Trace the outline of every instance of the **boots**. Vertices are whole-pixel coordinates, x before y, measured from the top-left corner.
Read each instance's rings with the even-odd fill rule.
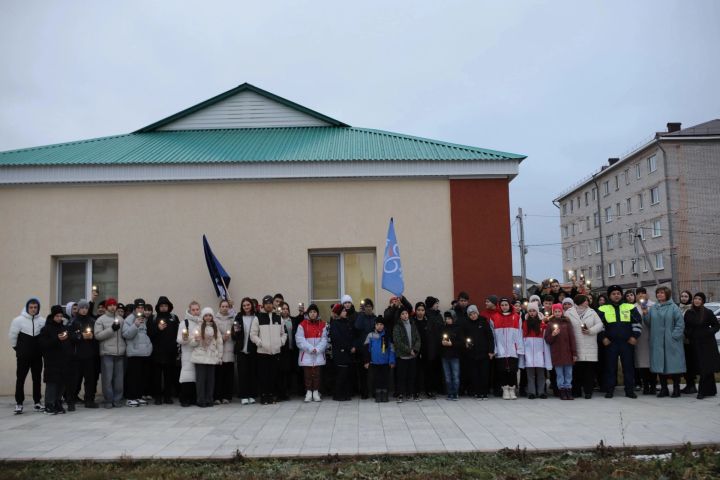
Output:
[[[565,389],[559,389],[559,396],[561,400],[567,400],[566,391]]]
[[[566,396],[566,400],[574,400],[574,397],[572,393],[572,389],[565,389]]]
[[[508,386],[508,391],[509,399],[513,400],[517,399],[516,393],[515,390],[515,386]]]
[[[375,403],[381,403],[382,401],[382,390],[378,389],[376,389],[375,392]]]
[[[308,403],[312,401],[313,397],[312,391],[311,390],[307,390],[306,393],[304,400],[305,403]]]
[[[671,395],[671,398],[679,398],[681,395],[681,391],[678,383],[674,381],[673,386],[673,391]]]
[[[502,388],[503,394],[502,392],[502,397],[504,400],[508,400],[510,399],[509,388],[508,386],[502,386]]]
[[[662,385],[660,391],[657,395],[657,398],[662,398],[667,397],[670,395],[669,392],[667,385]]]

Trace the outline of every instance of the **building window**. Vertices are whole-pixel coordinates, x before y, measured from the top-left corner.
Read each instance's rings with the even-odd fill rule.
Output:
[[[614,247],[614,235],[609,235],[607,236],[606,237],[606,242],[607,250],[612,250]]]
[[[652,236],[653,238],[662,236],[661,235],[661,221],[659,220],[654,220],[652,226]]]
[[[602,277],[602,272],[601,267],[599,264],[596,268],[596,277],[597,279],[601,279]]]
[[[651,205],[659,204],[660,200],[659,191],[659,187],[654,187],[650,189],[651,203]]]
[[[591,242],[589,242],[586,244],[587,248],[587,255],[590,256],[592,255],[592,247]]]
[[[609,181],[605,181],[604,183],[603,181],[603,192],[604,196],[610,195],[609,194]]]
[[[578,223],[578,228],[579,232],[577,233],[583,233],[583,221],[581,218]]]
[[[640,239],[644,241],[645,239],[644,228],[642,227],[641,226],[638,230],[638,235],[640,238]]]
[[[644,207],[644,196],[642,192],[638,194],[638,202],[639,210],[642,211]]]
[[[593,268],[594,267],[590,266],[588,268],[588,274],[587,278],[589,279],[592,279],[593,277]]]
[[[575,236],[576,232],[576,224],[575,223],[571,224],[572,237],[573,236]]]
[[[610,207],[606,207],[604,213],[605,211],[605,219],[606,223],[608,223],[612,222],[612,208]]]
[[[626,210],[627,214],[631,214],[632,211],[631,206],[631,200],[632,199],[628,198],[626,200]]]
[[[655,270],[663,270],[664,268],[663,254],[661,252],[655,254]]]
[[[657,156],[653,155],[647,159],[648,170],[649,174],[657,170],[656,161],[656,157]]]
[[[374,301],[375,297],[376,258],[374,250],[349,250],[345,251],[309,251],[310,285],[310,302],[318,305],[322,318],[330,318],[330,308],[332,304],[339,302],[342,295],[347,294],[356,299],[369,298]]]
[[[578,194],[577,201],[577,208],[580,209],[581,205],[581,198]]]
[[[574,202],[571,198],[570,203],[570,213],[573,213],[574,209]]]
[[[608,277],[610,278],[615,277],[615,263],[613,262],[609,262],[608,265]]]
[[[585,192],[584,194],[585,202],[585,206],[589,206],[589,192]]]
[[[620,275],[623,276],[625,275],[625,265],[624,260],[620,260],[619,263],[620,271]]]
[[[118,292],[118,261],[117,256],[106,256],[74,257],[57,257],[57,272],[58,276],[56,298],[56,303],[64,305],[72,301],[77,301],[82,298],[89,299],[94,288],[98,293],[99,298],[117,298]]]
[[[623,244],[622,236],[623,234],[622,232],[618,232],[617,236],[618,240],[618,247],[621,248],[622,248]]]
[[[567,203],[563,203],[562,208],[562,213],[563,215],[567,215]]]
[[[622,204],[618,203],[616,205],[616,217],[618,217],[618,219],[621,215],[621,205]]]
[[[565,250],[565,257],[567,261],[570,261],[571,259],[571,248],[569,247],[568,246]]]
[[[597,197],[597,188],[592,188],[591,192],[592,194],[592,200],[595,201],[596,201]]]
[[[638,262],[637,259],[632,259],[631,262],[631,272],[632,274],[636,274],[638,273],[637,262]]]
[[[601,239],[597,238],[595,240],[595,253],[600,253],[601,249]]]
[[[573,259],[576,259],[577,257],[577,255],[576,246],[574,246],[573,245],[572,250]]]
[[[569,229],[568,225],[564,225],[566,226],[563,226],[563,238],[568,238],[569,236]]]
[[[630,173],[629,169],[625,169],[624,174],[625,180],[625,184],[628,185],[630,184]]]
[[[617,174],[614,178],[615,190],[618,191],[619,189],[619,178]]]
[[[600,223],[600,219],[599,214],[600,213],[596,212],[594,214],[594,227],[599,227]]]
[[[641,177],[640,163],[638,163],[635,165],[635,169],[636,179],[640,179]]]
[[[643,272],[648,272],[648,268],[647,263],[645,257],[641,257],[642,269]]]
[[[631,227],[628,231],[629,242],[631,246],[632,245],[634,244],[634,238],[635,240],[634,232],[632,228]]]

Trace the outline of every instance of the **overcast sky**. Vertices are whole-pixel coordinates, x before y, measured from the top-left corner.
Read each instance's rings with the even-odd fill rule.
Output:
[[[550,200],[612,157],[621,156],[673,120],[686,127],[720,117],[720,60],[720,1],[694,1],[374,1],[194,2],[126,1],[121,2],[1,0],[0,7],[0,60],[4,66],[0,81],[0,151],[130,132],[238,85],[245,81],[357,127],[376,128],[527,155],[518,177],[511,184],[511,215],[521,206],[526,214],[526,241],[530,246],[527,261],[530,279],[561,275],[559,215]],[[520,270],[515,246],[515,273]]]

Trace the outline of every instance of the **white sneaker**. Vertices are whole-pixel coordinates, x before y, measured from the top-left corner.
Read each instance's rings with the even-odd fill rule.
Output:
[[[514,386],[510,386],[509,385],[508,390],[509,399],[513,400],[517,399],[515,388]]]
[[[241,401],[241,405],[248,405],[249,403],[249,399],[247,398],[242,398]]]
[[[254,398],[250,397],[251,398],[248,398],[249,403],[251,404],[255,404],[256,402]]]
[[[505,400],[509,400],[510,398],[509,387],[507,386],[502,386],[503,393],[503,397],[501,397]]]
[[[23,405],[19,404],[15,405],[14,414],[18,415],[23,413]]]
[[[139,406],[147,406],[148,402],[144,399],[142,398],[140,398],[136,400]]]
[[[322,400],[320,394],[318,390],[316,390],[312,392],[312,400],[316,402],[321,402]]]
[[[139,407],[139,404],[137,400],[127,400],[126,405],[128,407]]]
[[[44,412],[45,410],[45,406],[38,402],[34,405],[33,410],[36,412]]]
[[[309,390],[306,393],[304,401],[305,402],[307,403],[312,401],[313,397],[313,392]]]

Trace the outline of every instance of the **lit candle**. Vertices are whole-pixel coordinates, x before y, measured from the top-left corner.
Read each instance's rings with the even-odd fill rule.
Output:
[[[448,334],[443,334],[443,338],[444,340],[448,340]]]
[[[116,325],[119,324],[119,319],[116,317],[114,320],[114,324]]]
[[[466,342],[468,345],[472,343],[472,340],[469,336],[466,340]]]
[[[165,321],[161,319],[159,323],[159,325],[164,327],[166,324],[166,322]]]
[[[186,328],[184,328],[182,332],[184,336],[187,336],[188,334],[188,329]]]
[[[97,285],[92,285],[92,290],[96,292],[97,292],[98,288]]]
[[[85,331],[88,334],[92,333],[91,332],[91,328],[88,326]]]
[[[556,323],[554,324],[553,325],[554,330],[558,330],[559,328],[559,324]]]
[[[585,323],[582,323],[581,326],[582,329],[587,329],[587,328]]]
[[[231,331],[229,330],[227,330],[226,334],[229,336],[231,333]]]

